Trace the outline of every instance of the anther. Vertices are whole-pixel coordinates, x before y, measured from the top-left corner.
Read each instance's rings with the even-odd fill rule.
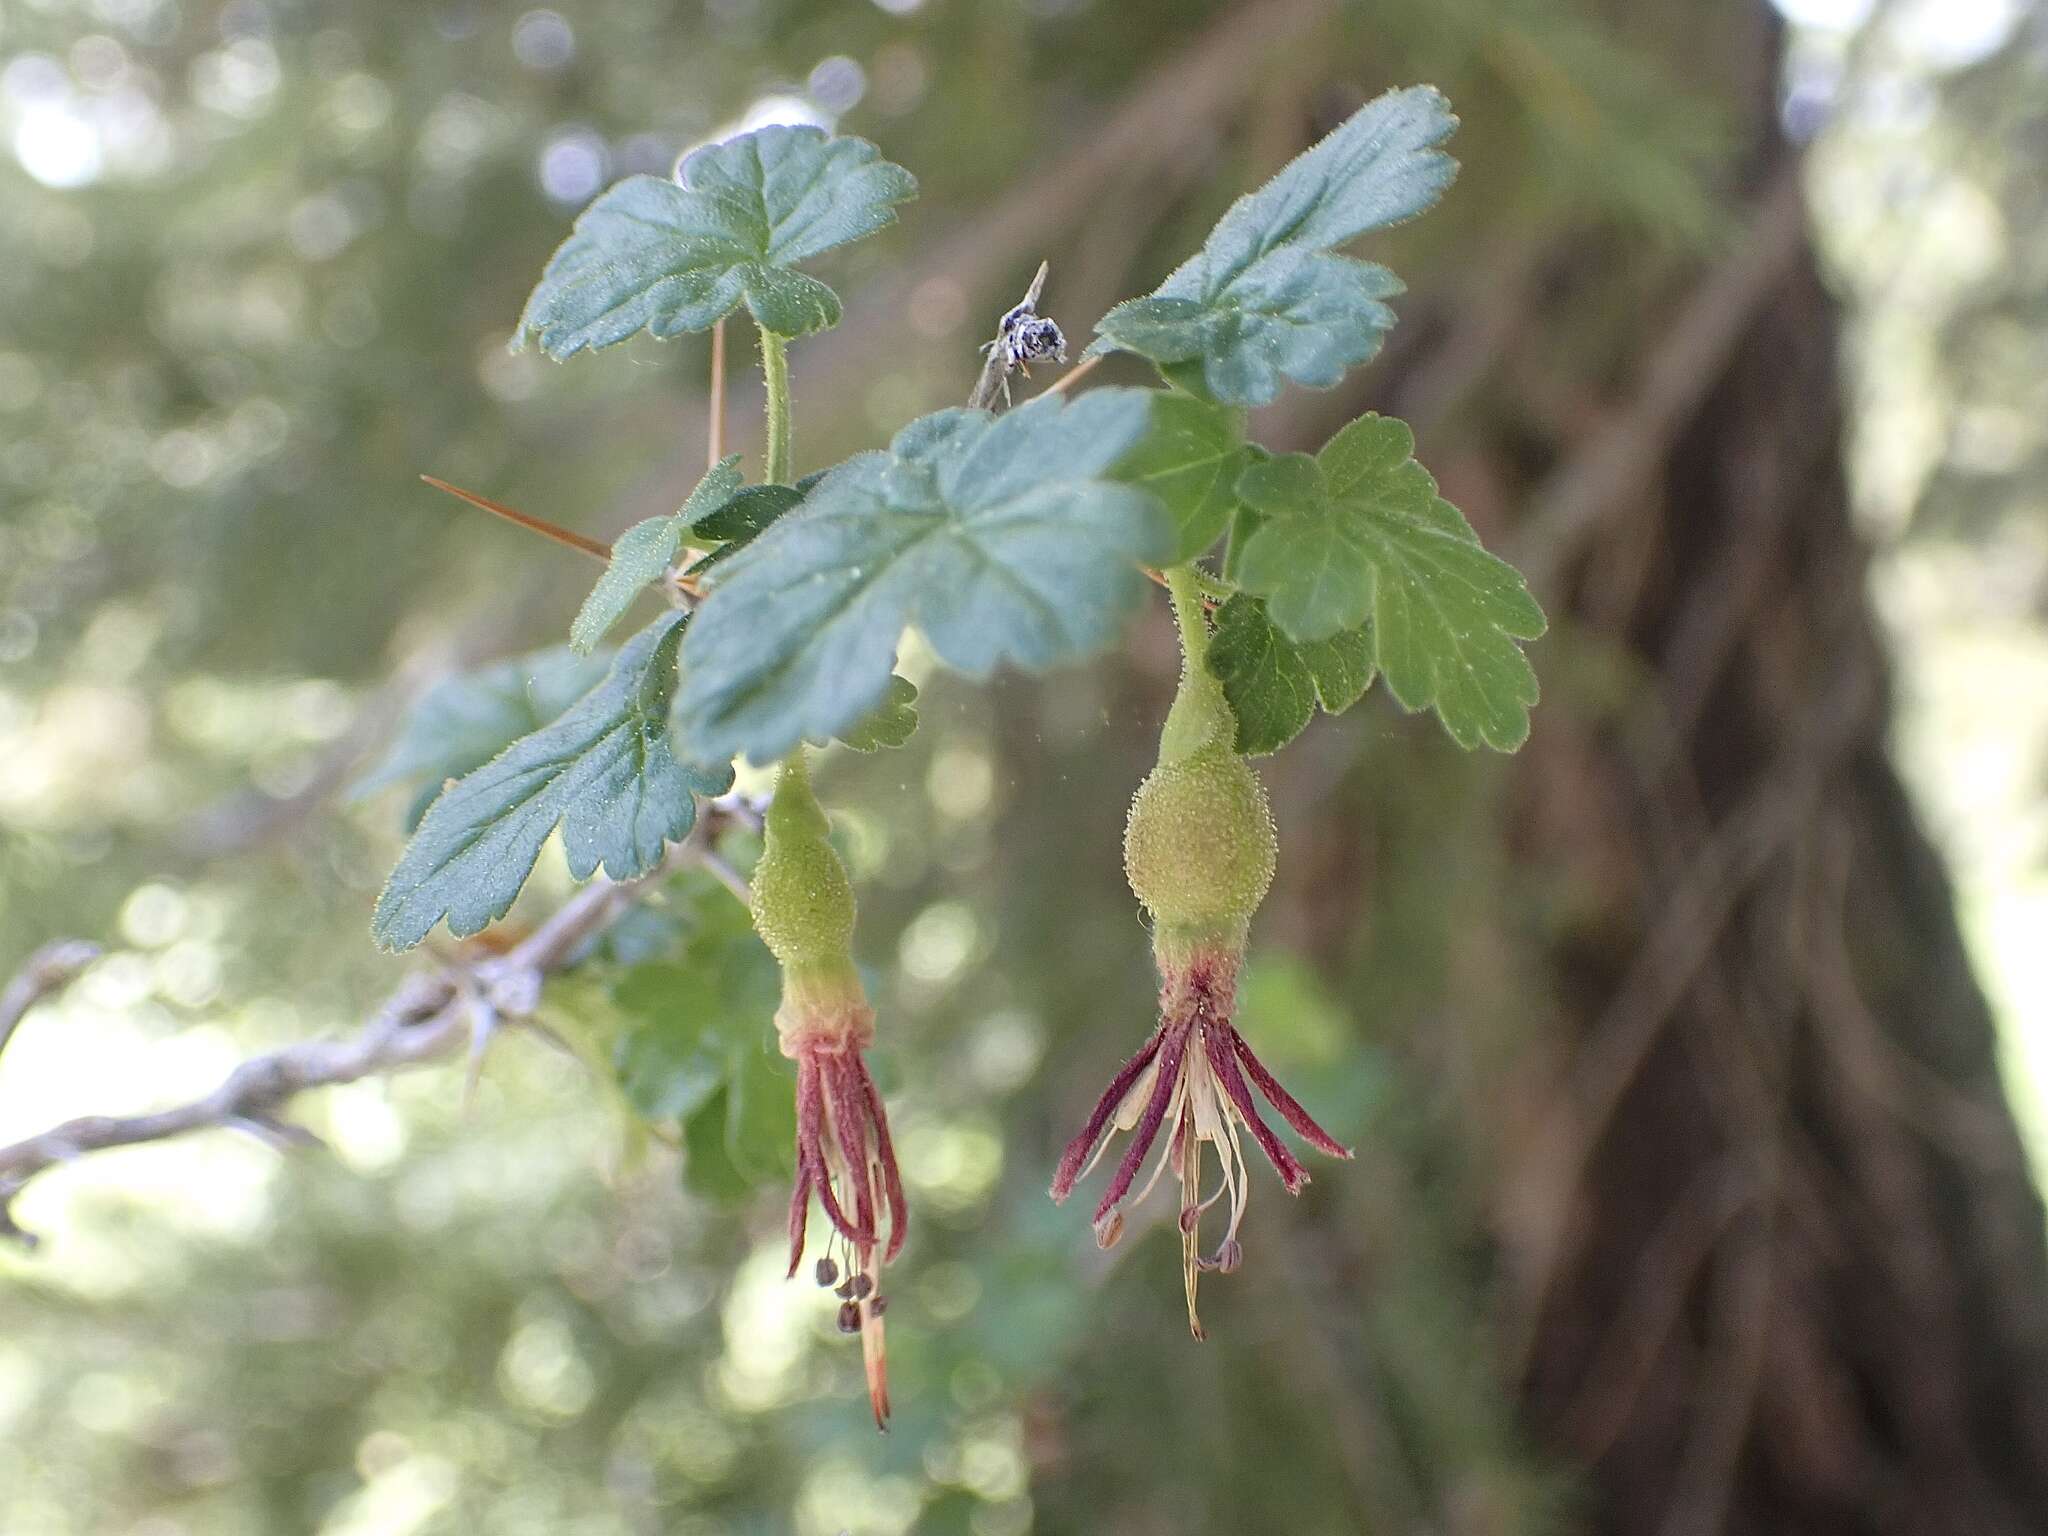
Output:
[[[1106,1250],[1115,1246],[1123,1234],[1125,1222],[1122,1211],[1115,1211],[1096,1226],[1096,1238],[1099,1248]]]
[[[816,1261],[815,1270],[816,1283],[822,1288],[828,1288],[834,1285],[838,1278],[838,1270],[834,1261],[828,1257],[821,1257]]]
[[[847,1301],[839,1308],[837,1322],[838,1330],[843,1334],[854,1334],[860,1331],[861,1324],[859,1303]]]
[[[863,1272],[854,1276],[851,1281],[851,1297],[856,1300],[864,1299],[873,1291],[873,1283],[870,1277]]]

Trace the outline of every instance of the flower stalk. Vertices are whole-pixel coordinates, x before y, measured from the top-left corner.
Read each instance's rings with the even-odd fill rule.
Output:
[[[759,328],[761,361],[764,373],[766,432],[764,481],[770,484],[791,484],[792,447],[791,438],[791,403],[786,338],[764,327]]]

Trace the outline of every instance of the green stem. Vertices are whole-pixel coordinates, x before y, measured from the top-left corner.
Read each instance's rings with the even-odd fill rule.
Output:
[[[1218,680],[1209,673],[1205,664],[1211,639],[1203,600],[1202,579],[1192,563],[1169,567],[1164,573],[1179,627],[1184,663],[1179,689],[1162,730],[1159,761],[1165,766],[1213,745],[1230,751],[1234,743],[1236,724]]]
[[[1234,504],[1228,522],[1222,555],[1216,567],[1222,579],[1219,584],[1228,589],[1221,595],[1227,597],[1237,589],[1237,562],[1240,551],[1240,536],[1244,529],[1247,508]],[[1236,433],[1242,440],[1247,433],[1249,425],[1249,412],[1241,408],[1231,412]]]
[[[777,776],[778,794],[784,785],[798,786],[797,792],[800,796],[809,786],[808,759],[808,747],[800,742],[782,761],[778,767]]]
[[[776,788],[765,819],[775,819],[780,824],[815,831],[825,819],[811,786],[808,768],[808,747],[800,742],[782,761],[777,771]],[[779,819],[775,814],[778,809],[783,813]]]
[[[791,410],[786,338],[763,327],[760,331],[760,349],[766,387],[766,483],[791,484]],[[801,752],[792,755],[800,759]]]
[[[1164,573],[1179,629],[1184,658],[1191,671],[1199,671],[1206,657],[1209,637],[1200,576],[1192,563],[1168,567]]]

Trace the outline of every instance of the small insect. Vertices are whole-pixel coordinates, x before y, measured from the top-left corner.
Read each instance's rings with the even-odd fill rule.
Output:
[[[991,409],[999,392],[1006,407],[1011,403],[1009,376],[1014,370],[1029,378],[1028,363],[1050,356],[1063,363],[1067,360],[1066,340],[1057,323],[1036,313],[1036,305],[1048,275],[1049,262],[1042,262],[1022,302],[1001,316],[996,337],[981,348],[987,359],[969,402],[970,408]]]

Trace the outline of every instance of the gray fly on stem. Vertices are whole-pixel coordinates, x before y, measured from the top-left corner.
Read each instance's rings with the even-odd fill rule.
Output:
[[[1066,360],[1066,339],[1056,323],[1035,311],[1048,274],[1049,262],[1042,261],[1022,301],[1000,318],[996,337],[982,347],[986,361],[968,403],[973,409],[991,409],[999,392],[1005,406],[1011,403],[1009,379],[1012,372],[1021,372],[1028,378],[1028,363],[1051,355],[1064,364]]]

